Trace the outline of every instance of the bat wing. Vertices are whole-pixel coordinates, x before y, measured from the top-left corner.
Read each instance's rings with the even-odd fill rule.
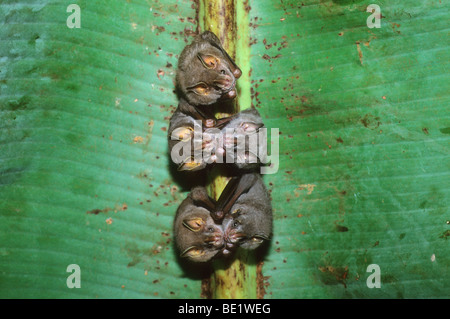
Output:
[[[222,220],[229,212],[231,208],[236,202],[242,194],[247,193],[257,180],[257,176],[254,174],[246,174],[236,178],[232,178],[228,183],[225,188],[218,200],[215,215],[213,218]]]
[[[192,198],[195,205],[200,206],[206,209],[211,212],[211,213],[215,211],[216,207],[216,201],[210,197],[207,193],[205,188],[203,187],[194,187],[191,191],[191,198]]]
[[[183,99],[180,99],[180,101],[178,109],[183,113],[192,117],[193,119],[197,120],[201,120],[204,127],[212,127],[216,124],[217,120],[215,116],[204,110],[202,110],[198,107],[195,107]]]

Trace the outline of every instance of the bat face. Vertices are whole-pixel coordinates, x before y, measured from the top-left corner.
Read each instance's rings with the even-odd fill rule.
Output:
[[[236,80],[243,74],[240,70],[222,47],[219,40],[213,33],[206,31],[196,37],[194,41],[184,49],[180,55],[177,74],[177,83],[182,93],[188,102],[194,106],[203,105],[210,105],[222,99],[228,99],[236,97]]]
[[[202,169],[206,167],[206,163],[195,161],[194,156],[195,145],[194,142],[194,133],[196,129],[202,131],[202,127],[195,121],[193,117],[184,113],[177,109],[177,111],[171,116],[168,133],[168,142],[172,160],[179,165],[178,170],[186,170],[193,171]],[[184,152],[185,146],[189,145],[189,152]]]
[[[264,147],[267,143],[266,139],[262,140],[258,132],[264,125],[261,117],[259,113],[256,109],[250,108],[252,109],[247,109],[237,114],[233,118],[222,130],[224,137],[224,144],[223,148],[228,152],[227,156],[234,156],[234,164],[240,169],[257,168],[260,164],[260,160],[259,155],[263,153]]]
[[[188,196],[181,204],[177,211],[174,226],[175,242],[180,252],[181,257],[186,258],[194,262],[206,262],[210,260],[219,253],[224,245],[222,225],[216,225],[209,212],[205,207],[196,206],[191,196]]]
[[[237,205],[238,207],[233,214],[230,215],[225,218],[223,224],[225,229],[225,233],[224,235],[226,243],[226,249],[231,251],[235,247],[239,246],[245,249],[255,249],[261,245],[264,241],[270,239],[272,224],[272,217],[257,211],[258,210],[248,205]]]
[[[178,169],[184,171],[195,171],[203,169],[209,164],[214,163],[234,163],[238,169],[256,169],[261,163],[261,154],[266,154],[267,140],[266,135],[260,135],[259,130],[264,126],[259,112],[255,109],[248,109],[226,118],[217,119],[213,118],[207,118],[204,114],[190,115],[184,112],[195,112],[195,109],[187,109],[183,105],[187,104],[184,101],[170,119],[169,132],[169,149],[172,156],[172,151],[177,143],[181,143],[175,150],[184,150],[183,144],[190,144],[189,148],[190,152],[182,155],[178,161],[172,160],[179,165]],[[198,143],[194,144],[194,138],[198,139]],[[198,152],[199,156],[194,156],[194,152]],[[196,120],[193,116],[197,116]]]
[[[224,152],[220,128],[226,125],[231,119],[231,117],[218,120],[213,117],[209,118],[204,114],[193,108],[184,101],[182,101],[176,111],[171,117],[168,131],[169,145],[169,149],[172,159],[178,165],[178,170],[183,171],[195,171],[203,169],[209,164],[215,162],[219,155],[222,159]]]

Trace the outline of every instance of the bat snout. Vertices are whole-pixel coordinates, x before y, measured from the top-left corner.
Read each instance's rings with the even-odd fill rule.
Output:
[[[224,75],[213,81],[215,87],[221,91],[222,91],[222,94],[226,94],[234,89],[235,85],[235,78],[232,77],[227,75]]]
[[[245,233],[233,232],[232,230],[231,232],[225,235],[225,241],[229,244],[235,245],[244,238],[246,237]]]
[[[234,75],[236,79],[240,78],[242,74],[242,71],[238,68],[237,68],[233,70],[233,75]]]
[[[205,239],[205,243],[206,243],[215,247],[221,248],[225,245],[223,235],[224,234],[220,231],[218,230],[209,236]]]

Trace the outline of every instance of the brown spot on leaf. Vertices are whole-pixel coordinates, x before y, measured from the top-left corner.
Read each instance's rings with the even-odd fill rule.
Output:
[[[157,72],[157,76],[160,81],[161,79],[161,77],[164,76],[165,72],[161,69],[160,68]]]
[[[360,42],[358,41],[356,41],[357,50],[359,58],[361,65],[363,65],[363,54],[360,46]]]
[[[338,232],[348,232],[349,228],[348,230],[348,227],[336,224],[336,228]]]
[[[270,278],[270,276],[263,276],[262,272],[262,268],[264,264],[264,262],[259,262],[256,269],[257,275],[256,282],[257,280],[257,299],[264,299],[264,295],[266,294],[266,290],[265,288],[269,286],[269,282],[268,281]]]

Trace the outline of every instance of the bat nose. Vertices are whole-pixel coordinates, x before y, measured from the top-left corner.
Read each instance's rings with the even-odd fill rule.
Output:
[[[235,82],[235,80],[231,77],[227,75],[223,76],[222,76],[215,80],[213,82],[216,87],[221,90],[225,93],[230,91],[234,88]]]
[[[226,234],[225,239],[227,243],[227,245],[229,244],[234,246],[236,244],[242,239],[247,236],[244,233],[232,232],[228,234]]]
[[[220,233],[216,233],[206,239],[205,242],[209,244],[211,244],[217,247],[221,247],[224,245],[223,240],[222,234]]]
[[[240,78],[241,74],[242,76],[242,72],[239,68],[235,68],[237,69],[233,70],[233,75],[234,75],[236,79]]]

